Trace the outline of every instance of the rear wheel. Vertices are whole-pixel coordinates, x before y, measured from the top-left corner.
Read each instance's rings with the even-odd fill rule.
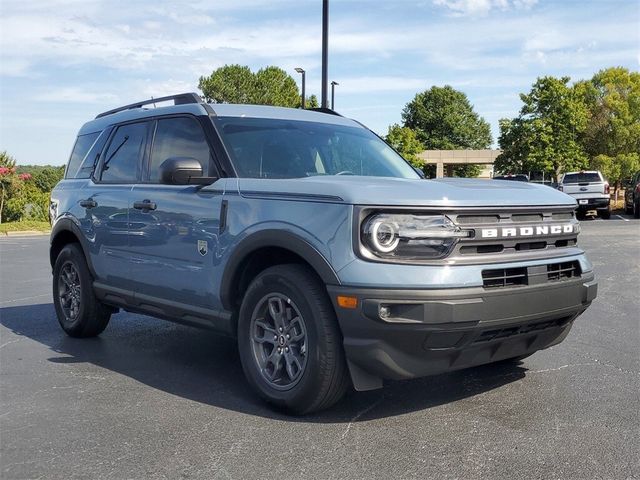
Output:
[[[342,345],[342,340],[333,308],[328,298],[323,284],[306,267],[291,264],[271,267],[256,277],[247,290],[240,311],[238,325],[238,341],[242,366],[249,383],[267,402],[296,414],[303,414],[328,408],[341,398],[349,385],[349,378]]]
[[[54,265],[53,274],[53,301],[58,320],[63,330],[72,337],[91,337],[99,335],[106,327],[110,319],[111,309],[105,306],[98,301],[93,291],[92,280],[83,252],[77,244],[73,243],[65,246],[60,252]]]
[[[611,215],[611,207],[609,207],[605,210],[598,210],[598,216],[603,219],[610,219]]]

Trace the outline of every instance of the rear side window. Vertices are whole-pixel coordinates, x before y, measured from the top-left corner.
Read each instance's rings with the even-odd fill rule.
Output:
[[[565,175],[562,182],[564,184],[590,183],[598,183],[602,181],[598,173],[571,173]]]
[[[79,171],[93,145],[101,132],[92,133],[78,136],[72,151],[65,174],[65,178],[89,178],[87,177],[78,176]]]
[[[210,159],[210,150],[203,131],[197,120],[187,117],[178,117],[158,120],[157,126],[152,148],[149,177],[149,181],[156,183],[160,182],[160,165],[169,158],[176,157],[190,157],[199,161],[202,167],[204,177],[208,175]]]
[[[145,150],[147,137],[148,122],[129,124],[118,127],[103,158],[102,167],[100,175],[100,181],[107,183],[135,183],[138,177],[139,167]]]

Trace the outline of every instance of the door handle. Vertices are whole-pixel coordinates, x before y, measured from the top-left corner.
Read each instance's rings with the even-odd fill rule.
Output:
[[[137,201],[133,203],[133,207],[136,209],[141,210],[155,210],[157,207],[156,203],[146,199],[142,201]]]
[[[94,200],[90,198],[88,199],[82,200],[78,203],[81,207],[89,209],[97,207],[97,202]]]

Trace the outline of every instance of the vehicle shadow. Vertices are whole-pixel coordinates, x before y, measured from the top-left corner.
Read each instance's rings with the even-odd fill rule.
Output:
[[[370,392],[352,392],[341,403],[326,411],[302,417],[294,417],[282,414],[270,408],[255,395],[245,380],[234,340],[205,331],[182,326],[144,316],[125,313],[114,315],[109,326],[100,337],[89,339],[73,339],[63,333],[56,321],[53,304],[43,304],[0,308],[0,323],[17,335],[25,336],[46,346],[51,350],[51,355],[46,361],[61,364],[90,363],[136,380],[153,388],[202,403],[247,414],[292,422],[339,423],[389,417],[429,408],[467,398],[501,387],[524,377],[527,369],[520,364],[497,364],[408,381],[390,382],[383,389]]]

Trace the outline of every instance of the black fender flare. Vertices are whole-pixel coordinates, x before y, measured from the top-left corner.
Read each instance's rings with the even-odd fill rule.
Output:
[[[233,250],[223,272],[220,289],[220,297],[223,307],[228,310],[233,310],[233,287],[239,267],[246,258],[256,250],[267,247],[275,247],[289,250],[302,258],[310,265],[325,284],[330,285],[341,285],[339,278],[331,265],[323,255],[313,246],[308,242],[294,233],[273,229],[267,229],[252,234],[242,240]]]
[[[86,238],[77,224],[71,217],[62,217],[55,222],[50,235],[50,249],[49,256],[52,269],[56,260],[53,254],[53,246],[59,236],[67,232],[71,233],[77,238],[83,252],[90,272],[95,279],[96,276],[89,253],[90,249]]]

